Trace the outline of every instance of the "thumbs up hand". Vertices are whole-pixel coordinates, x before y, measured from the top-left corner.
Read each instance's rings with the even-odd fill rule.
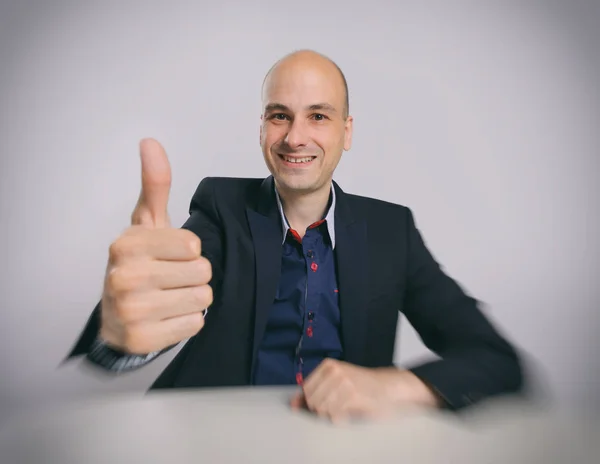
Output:
[[[166,348],[196,334],[204,325],[203,311],[213,302],[212,288],[208,285],[213,275],[210,261],[201,256],[201,242],[197,235],[185,229],[171,228],[167,209],[171,180],[170,164],[162,146],[156,140],[146,139],[140,142],[140,153],[142,169],[142,186],[139,198],[131,217],[131,226],[111,244],[102,297],[100,337],[112,347],[131,354],[145,354]]]

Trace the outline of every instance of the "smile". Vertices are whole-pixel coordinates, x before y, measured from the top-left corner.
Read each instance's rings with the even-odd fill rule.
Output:
[[[311,163],[316,157],[317,156],[298,157],[294,157],[283,155],[279,155],[280,158],[286,163],[300,165],[305,165]]]

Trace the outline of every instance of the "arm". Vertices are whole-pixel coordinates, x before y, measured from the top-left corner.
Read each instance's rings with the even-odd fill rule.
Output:
[[[111,245],[102,299],[96,306],[75,346],[66,358],[87,354],[87,359],[109,370],[128,370],[145,364],[184,340],[197,334],[204,324],[206,309],[213,302],[210,282],[213,272],[206,245],[201,243],[207,233],[207,242],[214,246],[213,230],[218,229],[213,221],[216,214],[214,198],[206,198],[208,179],[202,180],[192,201],[189,219],[180,230],[170,228],[166,210],[170,185],[170,166],[166,155],[160,144],[149,139],[140,144],[142,163],[142,192],[132,215],[132,227],[128,229]]]
[[[445,402],[444,406],[454,409],[459,409],[486,397],[518,391],[523,385],[522,368],[516,350],[497,331],[479,309],[476,300],[466,294],[454,280],[444,273],[427,248],[414,222],[412,213],[408,210],[407,232],[408,236],[408,283],[404,313],[427,347],[442,358],[413,367],[409,370],[433,390]]]
[[[135,369],[141,367],[178,344],[173,343],[146,354],[131,354],[104,341],[100,333],[102,326],[102,307],[106,297],[106,287],[107,283],[105,280],[105,290],[103,300],[97,304],[88,320],[84,329],[75,345],[64,361],[80,355],[86,355],[87,360],[110,371],[118,372]],[[190,217],[182,227],[192,232],[200,238],[202,244],[201,248],[203,257],[220,265],[220,230],[216,222],[218,217],[211,184],[208,179],[203,179],[191,201],[190,210]],[[214,282],[219,282],[222,268],[218,265],[212,271],[211,287],[215,290]],[[206,308],[203,313],[204,318],[207,312]]]
[[[130,354],[124,352],[110,346],[100,338],[99,334],[100,324],[101,300],[94,309],[77,341],[63,362],[79,356],[85,355],[87,361],[108,371],[115,372],[131,371],[141,367],[147,364],[176,345],[173,345],[161,350],[144,355]]]

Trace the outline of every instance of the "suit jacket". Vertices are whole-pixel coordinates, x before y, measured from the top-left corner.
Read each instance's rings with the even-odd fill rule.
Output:
[[[338,273],[343,359],[349,363],[369,367],[392,366],[399,311],[403,312],[426,346],[441,357],[409,368],[443,397],[450,408],[458,409],[486,397],[520,390],[522,383],[522,370],[516,351],[481,312],[476,301],[442,270],[426,246],[415,224],[411,210],[404,206],[344,193],[334,181],[336,193],[335,223],[336,243],[335,254]],[[273,177],[262,179],[228,178],[205,178],[199,185],[191,201],[189,218],[183,226],[198,235],[202,242],[202,254],[212,262],[214,299],[201,331],[190,339],[153,384],[150,389],[248,385],[279,281],[282,249],[282,227],[274,192]],[[94,310],[69,357],[87,353],[98,332],[100,302]]]

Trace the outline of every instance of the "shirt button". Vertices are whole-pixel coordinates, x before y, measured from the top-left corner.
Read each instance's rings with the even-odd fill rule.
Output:
[[[309,250],[307,253],[307,257],[309,258],[313,258],[314,254],[312,250]]]
[[[303,382],[303,378],[302,373],[298,372],[296,375],[296,381],[298,385],[301,385]]]
[[[307,335],[309,338],[313,336],[313,331],[312,327],[308,327],[307,330]]]
[[[314,319],[314,313],[313,311],[309,311],[308,314],[308,320],[311,321]]]
[[[311,270],[314,272],[316,272],[318,268],[318,265],[317,264],[313,262],[311,265]]]

